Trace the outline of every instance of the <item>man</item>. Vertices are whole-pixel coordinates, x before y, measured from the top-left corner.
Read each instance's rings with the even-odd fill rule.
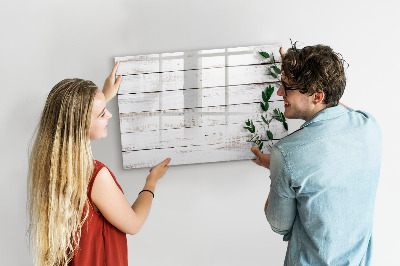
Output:
[[[284,114],[286,118],[301,119],[306,121],[299,129],[281,140],[272,147],[270,155],[263,154],[255,147],[251,149],[258,158],[253,162],[270,169],[271,186],[265,209],[267,219],[273,231],[284,236],[283,241],[289,241],[284,265],[371,265],[373,208],[380,170],[381,154],[381,135],[378,123],[370,114],[350,109],[338,103],[344,91],[346,82],[342,58],[329,47],[320,45],[297,49],[294,44],[285,54],[280,50],[282,57],[282,84],[277,93],[284,98],[285,110]]]

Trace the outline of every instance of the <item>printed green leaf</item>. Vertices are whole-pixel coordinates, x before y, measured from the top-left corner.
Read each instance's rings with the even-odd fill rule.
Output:
[[[265,111],[265,107],[266,108],[263,102],[260,102],[261,108],[264,112]]]
[[[276,66],[274,65],[270,67],[272,68],[271,69],[275,71],[275,73],[280,74],[281,74],[281,70]]]
[[[263,142],[262,141],[259,145],[259,147],[258,147],[261,152],[263,146]]]
[[[288,124],[285,122],[283,122],[283,125],[286,130],[288,130]]]
[[[286,118],[285,118],[283,113],[278,109],[279,115],[280,120],[282,120],[282,122],[286,121]]]
[[[255,127],[252,123],[251,126],[250,132],[252,133],[255,133]]]
[[[268,101],[271,97],[274,91],[274,87],[273,87],[270,85],[269,85],[266,90],[267,97]]]
[[[259,52],[259,54],[263,56],[263,57],[267,59],[270,58],[270,55],[267,53],[263,51]]]
[[[242,128],[246,129],[250,131],[250,127],[244,127]]]
[[[249,120],[244,123],[248,126],[250,126],[250,120]]]
[[[268,99],[266,94],[263,90],[262,94],[262,98],[265,103],[269,102],[268,101]]]
[[[268,125],[269,123],[261,114],[261,117],[264,122],[264,123]]]
[[[275,63],[275,59],[273,53],[272,56],[272,60],[271,60],[274,65]]]
[[[273,135],[271,131],[267,130],[267,135],[270,140],[273,140]]]
[[[277,75],[275,73],[271,72],[268,74],[275,78],[277,78]]]
[[[274,109],[274,113],[277,114],[272,117],[278,121],[283,122],[285,121],[285,117],[283,115],[280,111],[279,109]]]

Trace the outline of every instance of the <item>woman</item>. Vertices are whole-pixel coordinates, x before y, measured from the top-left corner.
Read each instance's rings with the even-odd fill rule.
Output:
[[[130,206],[112,172],[100,162],[92,159],[90,142],[107,136],[107,122],[113,116],[106,108],[106,103],[115,96],[123,77],[115,78],[118,62],[105,82],[103,91],[99,90],[93,82],[79,79],[67,79],[60,82],[49,93],[36,133],[36,137],[30,157],[30,164],[28,180],[30,227],[35,252],[34,257],[35,265],[127,265],[127,245],[126,234],[136,234],[141,228],[149,213],[157,181],[164,175],[168,168],[169,158],[151,169],[145,185],[134,204]]]

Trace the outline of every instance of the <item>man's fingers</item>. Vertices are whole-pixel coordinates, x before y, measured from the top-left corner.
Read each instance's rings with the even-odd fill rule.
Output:
[[[258,148],[254,147],[252,148],[251,149],[251,150],[256,156],[261,157],[262,153],[263,154]]]
[[[262,166],[261,165],[261,161],[258,157],[258,159],[252,159],[252,161],[258,165]]]

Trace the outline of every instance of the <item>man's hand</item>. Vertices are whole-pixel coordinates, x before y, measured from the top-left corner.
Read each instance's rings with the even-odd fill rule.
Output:
[[[265,204],[264,211],[264,212],[265,214],[268,206],[268,198]]]
[[[117,62],[114,67],[111,73],[107,78],[105,81],[102,92],[104,93],[106,103],[109,101],[117,94],[120,84],[122,80],[122,76],[118,76],[117,80],[115,80],[115,77],[119,62]]]
[[[270,165],[270,155],[268,154],[263,154],[258,148],[254,147],[250,149],[255,155],[259,157],[260,158],[254,159],[252,159],[253,162],[259,165],[269,169]]]

